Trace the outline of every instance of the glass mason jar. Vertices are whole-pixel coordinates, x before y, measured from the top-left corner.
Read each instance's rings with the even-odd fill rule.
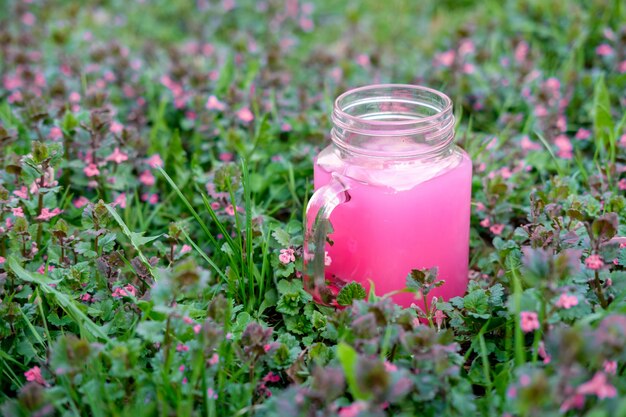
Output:
[[[360,282],[367,290],[373,283],[377,295],[392,293],[393,301],[405,307],[416,301],[415,294],[399,291],[406,287],[406,279],[411,270],[438,267],[438,278],[446,282],[431,292],[428,298],[435,296],[447,299],[465,294],[468,278],[469,235],[472,165],[468,154],[454,144],[455,119],[452,110],[452,101],[443,93],[421,86],[388,84],[366,86],[348,91],[336,98],[332,116],[331,144],[318,154],[314,162],[314,185],[316,190],[309,202],[306,215],[304,254],[305,265],[304,278],[305,287],[319,303],[337,305],[335,298],[343,286],[352,281]]]

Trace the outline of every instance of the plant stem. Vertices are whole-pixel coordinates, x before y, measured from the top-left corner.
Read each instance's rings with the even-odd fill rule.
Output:
[[[606,309],[608,307],[608,303],[604,295],[602,290],[602,286],[599,278],[599,274],[597,270],[595,270],[594,273],[594,279],[591,281],[594,288],[596,294],[599,300],[601,306]]]
[[[38,193],[38,210],[37,212],[40,216],[43,208],[43,194],[41,193],[41,189],[44,185],[44,174],[42,174],[40,178],[40,181]],[[43,222],[40,222],[38,226],[36,242],[37,242],[37,246],[40,247],[41,245]]]

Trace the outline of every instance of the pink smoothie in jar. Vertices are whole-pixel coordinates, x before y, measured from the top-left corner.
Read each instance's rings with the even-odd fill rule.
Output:
[[[307,287],[319,301],[332,304],[331,298],[349,281],[360,282],[367,290],[370,280],[374,283],[376,294],[381,295],[402,290],[406,285],[406,278],[412,269],[438,267],[438,279],[446,281],[442,286],[433,290],[427,298],[435,296],[447,299],[465,294],[468,278],[469,234],[472,164],[466,152],[454,145],[454,120],[451,102],[444,94],[423,87],[400,85],[365,86],[337,98],[333,115],[332,144],[320,152],[314,163],[314,185],[317,192],[311,199],[307,212],[308,241],[305,245],[305,257],[308,263],[317,263],[317,273],[309,272]],[[318,236],[317,251],[312,243],[317,218],[329,220],[332,226],[323,254],[320,243],[324,237]],[[423,306],[423,302],[416,301],[415,294],[403,292],[392,295],[394,301],[406,308],[414,302]]]

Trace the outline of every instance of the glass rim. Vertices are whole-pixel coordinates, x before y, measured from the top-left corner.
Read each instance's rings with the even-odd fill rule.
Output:
[[[452,100],[445,94],[440,91],[424,86],[408,84],[399,84],[390,83],[386,84],[375,84],[367,85],[350,89],[339,95],[334,101],[333,114],[333,122],[339,122],[345,125],[344,121],[371,126],[373,128],[405,128],[413,126],[418,126],[413,129],[409,129],[417,132],[424,131],[418,127],[438,120],[450,114],[453,106]],[[403,89],[418,92],[426,93],[441,100],[443,105],[439,108],[435,108],[437,113],[411,120],[382,120],[368,119],[350,114],[345,111],[346,106],[343,102],[351,96],[368,91],[384,90],[385,89],[393,90],[396,89]],[[401,134],[408,134],[406,130],[403,132],[397,132]],[[381,95],[382,102],[386,96]],[[371,97],[375,99],[376,95]]]

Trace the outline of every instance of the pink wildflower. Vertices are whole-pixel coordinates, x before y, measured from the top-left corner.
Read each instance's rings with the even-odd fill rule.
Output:
[[[339,410],[338,415],[340,417],[357,417],[360,413],[366,409],[366,407],[365,403],[361,402],[356,402],[348,406],[344,407],[343,407]]]
[[[523,311],[520,313],[521,321],[521,327],[523,331],[527,333],[536,330],[540,327],[537,314],[534,312]]]
[[[116,121],[113,121],[110,126],[109,131],[114,134],[120,134],[123,132],[124,128],[123,124],[120,123]]]
[[[33,26],[35,23],[36,19],[34,15],[32,13],[28,12],[26,13],[24,13],[21,18],[22,23],[27,26]]]
[[[270,370],[262,379],[262,381],[265,383],[275,383],[280,381],[280,376],[276,374],[275,374],[271,371]]]
[[[281,249],[280,251],[279,260],[284,264],[288,264],[291,262],[295,262],[295,253],[294,249],[290,248],[285,248],[287,249]]]
[[[490,231],[494,234],[496,235],[500,235],[502,232],[504,228],[504,224],[495,224],[490,227]]]
[[[82,196],[79,197],[73,201],[73,205],[77,208],[81,208],[87,204],[89,203],[89,201],[86,197]]]
[[[466,74],[473,74],[475,71],[475,67],[473,64],[469,63],[464,63],[462,68],[462,72]]]
[[[444,312],[440,310],[436,310],[434,315],[434,319],[438,329],[440,329],[443,323],[443,321],[446,317],[445,313]]]
[[[528,43],[524,41],[521,41],[516,47],[514,52],[514,56],[515,60],[519,63],[523,63],[526,59],[529,49]]]
[[[583,395],[596,395],[599,399],[610,398],[615,397],[617,393],[616,388],[610,384],[607,380],[606,374],[602,372],[597,372],[592,379],[578,387],[577,393]]]
[[[117,196],[112,204],[113,206],[114,207],[118,205],[121,207],[119,208],[126,208],[127,204],[127,198],[125,193],[122,193]]]
[[[314,27],[314,24],[312,20],[308,18],[304,17],[302,17],[299,21],[299,23],[300,27],[303,31],[308,32],[312,31]]]
[[[80,94],[76,92],[72,92],[69,96],[69,101],[74,104],[80,102],[81,98]]]
[[[449,50],[444,52],[435,55],[434,62],[435,66],[438,66],[449,67],[454,63],[456,55],[456,52],[453,50]]]
[[[182,372],[186,371],[185,370],[185,365],[180,365],[179,367],[179,371]]]
[[[369,56],[366,54],[358,54],[356,58],[356,63],[360,66],[364,68],[368,68],[371,64]]]
[[[574,295],[569,295],[565,293],[561,294],[558,300],[555,305],[560,308],[567,309],[568,309],[577,305],[578,303],[578,298]]]
[[[0,257],[0,265],[4,264],[6,262],[6,258],[5,258],[1,256]]]
[[[81,300],[86,302],[90,302],[92,298],[92,296],[88,293],[86,293],[81,296]]]
[[[515,386],[511,386],[507,389],[507,393],[506,394],[508,398],[516,398],[517,396],[517,389]]]
[[[91,177],[96,176],[100,174],[100,172],[96,164],[92,163],[89,163],[83,170],[83,171],[87,177]]]
[[[206,108],[209,110],[214,110],[223,111],[225,108],[225,104],[218,100],[216,96],[215,95],[211,95],[208,99],[206,104]]]
[[[38,273],[42,275],[46,274],[45,273],[53,271],[56,268],[52,265],[48,265],[47,268],[45,264],[42,264],[37,270]]]
[[[385,370],[388,372],[394,372],[398,370],[397,366],[387,361],[385,361],[384,364]]]
[[[144,193],[142,196],[142,200],[149,203],[149,204],[154,205],[158,203],[159,199],[158,194],[155,193],[153,194]]]
[[[219,157],[220,161],[227,162],[228,162],[232,161],[234,156],[232,153],[228,152],[223,152],[219,154]]]
[[[283,122],[285,123],[281,124],[281,131],[284,132],[290,132],[292,130],[292,126],[287,122]]]
[[[235,209],[233,205],[231,204],[229,204],[229,205],[225,207],[225,211],[228,215],[233,216],[234,216],[235,212]]]
[[[596,254],[593,254],[588,257],[585,261],[585,263],[586,267],[592,270],[597,270],[601,269],[604,265],[604,263],[602,257]]]
[[[189,347],[187,345],[179,343],[176,348],[176,351],[181,352],[185,352],[189,351]]]
[[[218,397],[217,393],[215,393],[215,392],[212,388],[208,388],[207,393],[208,398],[211,399],[217,399]]]
[[[560,135],[555,138],[555,144],[558,149],[557,155],[564,159],[571,159],[573,156],[573,147],[569,138],[565,135]]]
[[[484,219],[480,222],[480,225],[483,227],[489,227],[491,223],[489,218],[488,217]]]
[[[604,371],[608,374],[613,375],[615,375],[617,371],[617,362],[615,361],[611,361],[605,360],[603,364]]]
[[[541,149],[541,145],[530,140],[528,136],[526,135],[522,137],[521,142],[520,144],[523,150],[528,150],[526,151],[535,150],[539,150]]]
[[[24,215],[23,208],[21,207],[11,208],[12,212],[12,214],[16,217],[24,217]]]
[[[548,111],[545,106],[541,105],[536,105],[534,109],[534,112],[535,116],[541,118],[541,117],[545,117],[548,115]]]
[[[39,216],[36,217],[36,219],[46,221],[58,215],[63,211],[58,208],[56,208],[52,210],[50,210],[47,208],[43,208]]]
[[[548,365],[551,361],[551,357],[547,352],[545,349],[545,345],[543,341],[542,340],[539,344],[538,349],[538,355],[543,359],[543,363]]]
[[[622,179],[618,182],[618,189],[621,190],[626,190],[626,178]]]
[[[18,190],[13,191],[13,194],[18,197],[24,199],[28,199],[28,189],[24,186],[23,186]]]
[[[580,140],[584,140],[588,139],[591,135],[591,133],[589,130],[582,128],[578,130],[575,136],[575,138]]]
[[[117,146],[112,153],[104,160],[109,161],[111,161],[120,164],[123,162],[128,160],[128,155],[120,150]]]
[[[185,254],[191,251],[192,249],[192,247],[190,245],[184,244],[181,249],[180,254],[181,255]]]
[[[112,297],[115,298],[120,298],[126,296],[131,296],[135,297],[136,295],[136,291],[135,287],[130,284],[125,285],[127,286],[116,288],[112,293]]]
[[[155,184],[155,178],[152,173],[148,170],[146,170],[141,173],[139,177],[139,181],[143,184],[147,186],[151,186]]]
[[[163,165],[163,161],[161,158],[159,154],[154,154],[146,160],[146,163],[152,168],[162,167]]]
[[[193,330],[195,334],[199,334],[201,329],[201,325],[199,324],[193,326]]]
[[[618,66],[618,72],[624,74],[622,73],[626,73],[626,60],[622,60]]]
[[[27,381],[32,382],[36,382],[42,385],[46,385],[46,384],[41,374],[41,370],[38,366],[34,366],[34,367],[30,369],[24,373],[25,376]]]
[[[519,381],[521,386],[524,387],[528,386],[530,384],[531,380],[530,376],[526,374],[522,374],[520,377]]]
[[[254,115],[253,114],[248,107],[244,107],[239,110],[236,113],[237,118],[244,123],[248,123],[252,121],[254,119]]]
[[[558,128],[560,132],[565,132],[567,129],[567,120],[565,116],[559,116],[556,123],[556,127]]]
[[[48,135],[48,138],[55,141],[59,139],[63,138],[63,134],[61,129],[58,127],[52,127]]]
[[[604,43],[598,46],[595,51],[598,56],[608,56],[613,54],[614,52],[613,48],[609,45]]]
[[[216,365],[219,361],[219,355],[217,353],[213,353],[213,354],[209,360],[209,364],[213,366],[214,365]]]
[[[584,405],[585,399],[584,395],[576,394],[572,396],[567,398],[562,404],[560,408],[560,412],[564,413],[572,409],[582,409]]]

